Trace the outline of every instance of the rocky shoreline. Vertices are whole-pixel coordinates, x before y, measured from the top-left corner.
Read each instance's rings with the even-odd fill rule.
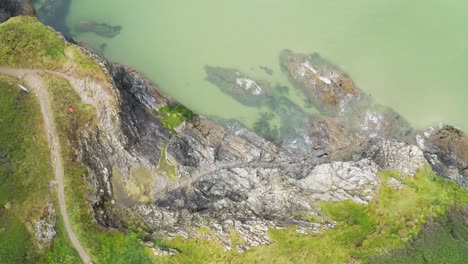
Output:
[[[89,200],[93,207],[96,220],[103,226],[125,229],[131,226],[156,237],[172,238],[177,237],[218,239],[228,250],[232,249],[231,236],[233,230],[244,242],[235,246],[240,252],[257,245],[271,243],[267,233],[269,228],[284,228],[292,225],[297,226],[299,232],[317,231],[334,227],[332,222],[313,223],[306,219],[322,214],[316,201],[337,201],[352,200],[359,203],[368,203],[377,194],[381,182],[377,172],[384,170],[395,170],[409,177],[428,162],[439,175],[468,187],[468,140],[462,131],[447,125],[424,132],[416,131],[400,116],[391,109],[372,103],[352,82],[351,78],[317,55],[304,55],[285,50],[281,55],[282,66],[294,84],[305,91],[310,101],[318,106],[323,116],[308,121],[306,133],[293,133],[282,144],[275,144],[244,128],[231,129],[223,127],[199,116],[180,125],[175,133],[164,126],[154,114],[159,108],[176,103],[165,96],[142,75],[125,66],[111,63],[88,49],[81,47],[83,51],[96,60],[106,71],[112,81],[111,87],[88,85],[80,97],[96,109],[98,122],[96,126],[78,132],[76,155],[88,168],[86,179],[90,188]],[[214,82],[223,82],[224,89],[242,100],[268,93],[269,85],[249,79],[247,75],[232,76],[233,70],[210,68],[219,78]],[[162,163],[174,166],[176,177],[171,179]],[[214,232],[214,236],[198,233],[205,228]],[[8,16],[18,15],[17,11],[9,11]],[[27,3],[10,0],[11,3]]]

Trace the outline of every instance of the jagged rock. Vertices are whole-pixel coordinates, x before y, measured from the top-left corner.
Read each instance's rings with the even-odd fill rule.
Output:
[[[87,177],[92,194],[91,199],[96,219],[103,225],[124,228],[135,225],[149,233],[169,238],[179,236],[187,238],[196,237],[198,228],[207,228],[215,232],[213,238],[219,239],[228,250],[231,246],[231,231],[235,231],[243,242],[236,246],[241,251],[253,246],[271,243],[266,231],[270,228],[283,228],[293,225],[300,227],[301,232],[314,232],[332,226],[326,223],[312,224],[305,219],[295,218],[297,214],[308,216],[318,215],[320,211],[315,202],[320,201],[341,201],[349,199],[362,203],[368,203],[375,194],[380,182],[377,173],[379,169],[396,169],[405,174],[412,174],[422,163],[416,147],[393,141],[370,141],[364,144],[359,143],[353,153],[344,155],[353,161],[335,161],[330,163],[330,157],[343,148],[353,149],[354,138],[359,138],[340,123],[334,124],[332,119],[318,123],[309,131],[330,155],[313,155],[309,152],[299,152],[294,155],[246,129],[227,129],[199,116],[179,126],[176,134],[165,128],[152,112],[173,102],[164,96],[141,75],[126,67],[114,64],[100,63],[105,66],[112,79],[112,85],[99,84],[88,81],[74,84],[83,102],[90,104],[96,109],[96,125],[78,132],[79,149],[77,155],[89,168]],[[163,156],[165,165],[174,170],[174,179],[165,178],[166,173],[159,168]],[[328,130],[322,134],[321,129]]]
[[[327,157],[331,160],[352,160],[352,154],[355,147],[365,142],[365,139],[356,134],[349,131],[340,119],[336,118],[330,118],[328,119],[322,119],[315,121],[310,124],[310,130],[309,134],[312,147],[317,154],[329,156]]]
[[[86,151],[87,163],[95,175],[91,178],[96,190],[104,189],[102,193],[96,192],[98,199],[104,203],[95,202],[96,215],[104,225],[122,226],[131,225],[130,219],[139,219],[146,230],[168,238],[179,236],[187,238],[195,236],[199,227],[215,231],[215,237],[221,241],[227,249],[231,246],[230,233],[234,229],[244,241],[237,249],[241,251],[256,245],[270,243],[267,233],[268,228],[281,228],[293,225],[300,226],[302,232],[316,231],[327,226],[312,225],[305,220],[294,219],[295,214],[315,215],[321,210],[313,203],[320,200],[339,201],[350,199],[362,203],[370,202],[379,184],[377,173],[378,169],[395,169],[410,175],[423,164],[416,147],[393,141],[377,141],[363,144],[352,154],[347,156],[357,161],[327,163],[330,158],[301,154],[293,155],[245,129],[226,129],[199,116],[178,128],[178,134],[174,135],[161,126],[160,121],[151,116],[151,109],[158,108],[170,102],[138,74],[120,65],[109,66],[115,85],[111,90],[119,104],[109,103],[108,111],[99,118],[103,123],[97,126],[102,132],[94,134],[95,138],[82,139],[94,149]],[[114,189],[118,187],[117,182],[127,182],[130,178],[130,171],[136,167],[148,168],[153,188],[151,202],[126,204]],[[353,146],[355,135],[329,120],[316,124],[316,138],[321,140],[332,156],[343,146]],[[160,152],[167,145],[167,158],[175,164],[177,172],[175,181],[164,179],[160,173],[152,173],[159,161]],[[327,138],[321,139],[320,127],[330,131]],[[106,121],[109,115],[120,117],[110,122]],[[111,177],[119,179],[110,184]],[[98,95],[92,100],[100,100]],[[115,110],[119,115],[111,114]]]
[[[364,156],[369,158],[379,165],[380,169],[385,170],[395,170],[401,173],[403,177],[416,174],[419,168],[422,168],[426,162],[422,150],[415,146],[402,142],[380,139],[371,139],[364,148],[365,150],[363,154]]]
[[[56,216],[55,209],[52,202],[49,202],[47,205],[41,218],[33,223],[33,228],[36,240],[38,244],[39,249],[43,249],[51,245],[56,234],[55,228],[56,220]]]
[[[463,186],[468,187],[468,139],[462,131],[450,126],[444,126],[437,129],[433,129],[426,132],[422,136],[418,134],[418,144],[424,151],[425,156],[433,168],[438,174]]]
[[[352,200],[358,203],[368,203],[374,197],[376,189],[380,182],[376,172],[380,171],[378,167],[372,160],[364,159],[357,162],[334,162],[317,166],[308,176],[300,181],[300,186],[304,189],[310,191],[317,200],[336,201]]]

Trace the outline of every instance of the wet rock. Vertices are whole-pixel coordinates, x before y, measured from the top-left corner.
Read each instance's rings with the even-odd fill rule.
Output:
[[[103,37],[110,38],[112,38],[120,34],[121,29],[123,28],[120,26],[112,26],[105,23],[99,23],[94,21],[84,20],[76,23],[74,26],[75,31],[80,33],[87,32],[91,32]]]
[[[311,142],[311,146],[316,154],[326,156],[331,160],[337,161],[338,160],[352,160],[352,154],[356,146],[364,143],[365,139],[349,131],[341,120],[337,118],[329,118],[327,119],[320,119],[311,123],[310,126],[309,134]]]
[[[468,139],[462,131],[451,126],[444,126],[437,129],[433,129],[426,132],[422,135],[418,135],[418,145],[422,148],[427,159],[432,167],[438,174],[463,186],[468,187]]]
[[[221,89],[225,93],[231,96],[238,101],[244,104],[249,105],[258,106],[263,98],[271,92],[271,88],[269,83],[265,81],[253,80],[235,69],[209,66],[205,66],[206,75],[207,75],[206,79]]]
[[[402,140],[411,143],[415,143],[413,139],[414,137],[414,131],[412,127],[406,119],[392,109],[390,108],[375,104],[369,101],[362,100],[358,103],[353,105],[348,105],[345,112],[341,115],[345,121],[348,129],[355,132],[362,137],[367,138],[381,138]]]
[[[55,228],[56,220],[56,216],[55,209],[52,202],[49,202],[47,206],[44,211],[43,216],[37,221],[33,222],[33,228],[36,240],[38,244],[39,249],[43,249],[51,245],[56,234]]]
[[[289,50],[284,50],[280,56],[281,65],[288,75],[291,81],[299,87],[304,90],[306,94],[312,103],[323,111],[339,112],[343,110],[346,105],[351,101],[359,100],[361,93],[356,87],[349,76],[327,62],[316,53],[309,56],[295,53]]]

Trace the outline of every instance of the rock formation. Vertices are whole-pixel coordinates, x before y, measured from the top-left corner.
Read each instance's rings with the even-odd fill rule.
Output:
[[[90,86],[94,96],[82,99],[96,106],[105,107],[106,111],[97,108],[99,123],[96,131],[84,131],[80,136],[82,156],[90,171],[90,180],[94,186],[94,206],[97,218],[102,224],[116,227],[139,226],[150,233],[155,232],[166,237],[196,237],[198,228],[206,228],[215,231],[216,238],[223,242],[227,249],[231,248],[230,233],[234,229],[245,243],[238,246],[241,251],[252,246],[269,243],[267,232],[268,228],[296,225],[302,230],[319,230],[322,226],[294,216],[298,214],[312,216],[321,213],[315,201],[341,201],[349,199],[362,203],[368,203],[376,193],[380,182],[377,172],[386,169],[399,170],[402,174],[413,175],[424,163],[423,154],[417,147],[400,142],[380,139],[368,140],[351,132],[329,120],[316,123],[311,132],[327,151],[327,155],[312,151],[306,154],[292,155],[288,152],[245,129],[229,130],[200,117],[181,125],[175,134],[166,128],[150,113],[172,102],[161,94],[139,74],[119,65],[108,65],[108,70],[112,76],[114,83],[109,92],[104,93],[101,86]],[[167,177],[167,171],[161,168],[161,162],[174,166],[176,179]],[[150,179],[146,184],[147,188],[133,188],[139,185],[138,179]],[[335,140],[334,135],[339,135],[347,140]],[[338,154],[340,150],[347,154]]]
[[[136,227],[150,234],[167,237],[201,237],[219,239],[227,249],[231,249],[231,232],[235,232],[244,242],[235,246],[241,251],[256,245],[270,243],[266,230],[294,225],[302,232],[334,227],[329,223],[311,223],[306,217],[321,214],[317,201],[337,201],[352,200],[359,203],[367,203],[376,195],[380,184],[379,171],[390,169],[409,177],[425,164],[425,156],[436,171],[462,184],[466,184],[467,160],[466,138],[461,132],[451,128],[438,129],[417,140],[422,149],[401,141],[412,137],[413,131],[404,119],[390,109],[374,105],[354,85],[349,77],[316,55],[306,56],[287,51],[282,54],[282,65],[295,85],[303,89],[325,117],[306,120],[306,130],[289,134],[284,144],[274,144],[244,128],[228,129],[199,116],[183,123],[173,131],[164,126],[162,120],[153,114],[161,108],[175,103],[163,95],[148,81],[138,73],[122,65],[112,64],[83,48],[108,72],[112,84],[95,83],[87,79],[75,84],[82,101],[93,106],[96,111],[96,125],[77,131],[76,157],[89,169],[86,178],[90,187],[89,198],[94,210],[96,220],[102,225],[117,228]],[[267,94],[269,85],[252,80],[245,76],[220,69],[206,68],[217,74],[216,81],[230,93],[241,97]],[[214,236],[197,233],[201,227],[214,231]],[[48,224],[37,223],[37,230],[43,230]],[[280,108],[287,104],[275,99],[274,103]]]
[[[441,176],[456,182],[463,186],[468,187],[468,139],[462,131],[451,126],[442,126],[436,129],[431,129],[423,134],[417,136],[419,146],[424,152],[426,158],[437,173]]]

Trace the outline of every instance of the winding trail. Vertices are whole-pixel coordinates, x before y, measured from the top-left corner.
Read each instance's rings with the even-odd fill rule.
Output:
[[[53,114],[47,91],[47,86],[39,74],[45,72],[62,77],[67,76],[67,80],[75,78],[62,73],[50,71],[17,69],[5,68],[0,67],[0,74],[3,74],[19,78],[27,82],[28,86],[27,88],[31,89],[33,93],[37,95],[40,105],[45,127],[48,132],[47,136],[48,142],[51,152],[51,161],[54,170],[58,188],[58,197],[60,210],[67,233],[72,244],[79,254],[83,263],[87,264],[91,263],[91,259],[82,246],[79,241],[71,226],[67,210],[64,188],[64,168],[60,148],[59,140],[53,120]]]

